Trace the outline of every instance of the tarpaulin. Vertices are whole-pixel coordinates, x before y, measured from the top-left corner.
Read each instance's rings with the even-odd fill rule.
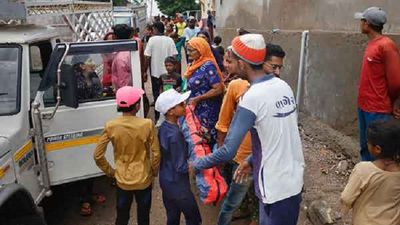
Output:
[[[224,179],[221,175],[219,170],[216,166],[211,168],[207,169],[196,172],[196,185],[199,191],[200,195],[200,200],[205,204],[216,204],[222,200],[225,195],[227,191],[228,187]],[[198,158],[211,154],[211,149],[207,142],[198,119],[194,113],[192,106],[186,106],[186,114],[185,118],[181,121],[181,125],[184,135],[189,147],[189,160],[192,161]]]

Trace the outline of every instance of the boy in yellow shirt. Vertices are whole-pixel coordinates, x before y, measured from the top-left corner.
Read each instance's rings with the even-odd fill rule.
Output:
[[[108,122],[105,126],[94,153],[94,158],[99,168],[109,177],[115,177],[117,184],[117,212],[116,225],[127,225],[129,221],[129,214],[133,198],[135,197],[137,204],[137,221],[138,225],[149,225],[149,217],[152,197],[151,192],[153,179],[158,173],[160,161],[160,150],[154,124],[150,119],[138,118],[136,115],[140,108],[140,100],[144,92],[144,90],[128,86],[118,89],[116,95],[116,99],[118,107],[118,111],[123,112],[122,116]],[[109,164],[105,157],[105,153],[109,142],[113,144],[114,153],[115,169]]]

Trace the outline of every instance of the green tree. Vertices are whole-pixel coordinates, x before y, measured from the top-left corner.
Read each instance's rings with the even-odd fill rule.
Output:
[[[113,0],[113,5],[116,6],[125,6],[126,4],[126,0]]]
[[[183,12],[187,10],[199,10],[200,8],[199,4],[197,4],[196,5],[195,0],[156,0],[156,1],[161,12],[169,16],[174,16],[176,12]]]

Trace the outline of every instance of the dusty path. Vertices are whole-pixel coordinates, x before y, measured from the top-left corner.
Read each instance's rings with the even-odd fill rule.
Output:
[[[303,197],[302,209],[298,225],[311,225],[306,216],[306,209],[313,200],[322,199],[326,200],[332,208],[332,217],[336,220],[336,224],[350,224],[348,221],[341,218],[340,211],[339,196],[345,185],[352,168],[357,159],[358,155],[357,151],[358,147],[355,140],[336,131],[318,121],[309,118],[300,114],[300,128],[303,144],[304,154],[306,162],[305,177],[305,190]],[[106,195],[107,199],[105,204],[93,206],[93,215],[90,217],[83,217],[79,215],[79,210],[78,183],[55,187],[53,196],[44,202],[47,220],[49,225],[112,225],[115,220],[115,189],[108,178],[102,177],[96,180],[95,185],[95,191],[100,192]],[[162,203],[161,192],[157,181],[153,188],[153,201],[151,215],[151,225],[164,225],[166,220],[165,210]],[[219,206],[205,206],[199,203],[204,225],[215,225],[219,210]],[[338,171],[337,166],[340,161],[348,161],[348,168],[342,171]],[[152,100],[151,89],[151,85],[148,81],[145,86],[150,100]],[[136,224],[135,208],[133,208],[131,215],[131,225]],[[236,221],[231,225],[246,225],[250,222],[243,220]],[[153,117],[154,113],[152,110],[149,116]],[[185,224],[183,218],[181,224]]]
[[[306,217],[305,209],[313,200],[322,199],[326,200],[332,208],[332,217],[337,220],[337,224],[344,224],[340,214],[339,196],[348,179],[348,175],[353,165],[351,158],[351,154],[355,155],[357,146],[354,141],[340,134],[326,126],[316,121],[304,117],[301,121],[301,131],[306,162],[305,179],[305,192],[303,196],[303,209],[300,215],[299,225],[309,225],[311,224]],[[107,202],[102,205],[93,205],[93,215],[90,217],[81,217],[79,214],[78,184],[72,184],[56,187],[54,196],[45,201],[45,207],[47,219],[49,225],[112,225],[115,219],[115,189],[108,178],[103,177],[96,180],[95,185],[95,191],[106,194]],[[165,224],[166,218],[161,197],[161,192],[157,181],[153,189],[153,202],[151,214],[151,225],[161,225]],[[204,225],[214,225],[218,214],[219,206],[205,206],[199,203]],[[348,169],[339,172],[337,168],[338,163],[346,159],[349,163]],[[132,214],[131,225],[136,224],[135,219],[135,208],[132,208]],[[247,221],[241,220],[232,224],[236,225],[247,225]]]

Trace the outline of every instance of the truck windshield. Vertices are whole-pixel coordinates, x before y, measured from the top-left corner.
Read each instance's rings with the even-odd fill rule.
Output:
[[[132,26],[131,21],[131,17],[114,17],[114,24],[127,24],[128,26]]]
[[[20,84],[19,79],[20,81],[20,47],[13,45],[0,45],[0,115],[10,115],[15,114],[19,112],[20,104],[19,86]]]

